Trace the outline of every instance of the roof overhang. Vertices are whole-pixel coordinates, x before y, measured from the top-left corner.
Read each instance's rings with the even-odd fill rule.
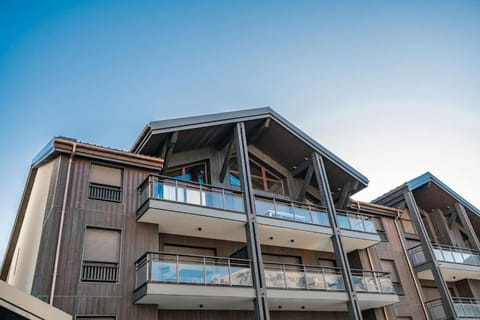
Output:
[[[286,153],[297,150],[302,160],[312,152],[316,152],[322,155],[326,161],[326,166],[335,167],[358,183],[355,193],[367,186],[369,182],[367,178],[344,161],[306,134],[269,107],[205,115],[150,122],[143,130],[135,142],[130,151],[136,153],[154,155],[166,141],[173,132],[178,132],[184,136],[184,141],[191,141],[195,139],[200,143],[206,144],[215,142],[207,138],[213,136],[228,136],[233,130],[235,123],[244,122],[247,131],[253,132],[268,119],[273,123],[266,134],[257,141],[259,149],[265,148],[276,148],[276,152],[280,155],[282,147],[285,158],[291,157],[282,164],[286,166],[294,166],[298,164],[298,155],[295,160]]]

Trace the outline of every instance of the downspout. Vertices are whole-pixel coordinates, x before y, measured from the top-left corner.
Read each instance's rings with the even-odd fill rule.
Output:
[[[53,305],[56,284],[58,267],[60,250],[61,246],[62,237],[64,221],[65,214],[67,202],[67,198],[70,181],[70,174],[74,156],[77,146],[77,142],[71,142],[72,149],[69,160],[67,170],[67,174],[65,186],[62,206],[60,218],[59,229],[57,241],[55,258],[51,289],[49,303],[51,305]]]
[[[414,269],[410,261],[410,257],[408,255],[405,243],[402,235],[398,225],[398,220],[400,217],[400,211],[397,207],[397,215],[395,219],[394,218],[394,223],[397,233],[399,237],[400,241],[407,263],[409,272],[412,277],[416,290],[418,296],[421,303],[422,309],[424,313],[426,319],[430,319],[428,311],[426,309],[425,305],[419,285],[417,282],[417,280]]]

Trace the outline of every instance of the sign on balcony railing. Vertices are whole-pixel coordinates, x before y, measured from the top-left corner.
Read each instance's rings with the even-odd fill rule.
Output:
[[[136,262],[136,286],[137,288],[146,282],[153,282],[187,284],[210,285],[231,286],[252,286],[252,281],[250,264],[249,260],[193,255],[186,255],[162,253],[147,253]]]
[[[188,204],[233,211],[244,212],[244,205],[242,193],[238,191],[229,189],[216,187],[211,185],[201,184],[194,182],[184,181],[169,177],[151,175],[138,187],[138,203],[140,208],[148,199],[157,199],[171,201]]]
[[[330,226],[327,213],[325,208],[319,206],[315,206],[293,201],[279,200],[274,198],[258,197],[255,202],[257,215],[265,216],[280,219],[317,225]]]

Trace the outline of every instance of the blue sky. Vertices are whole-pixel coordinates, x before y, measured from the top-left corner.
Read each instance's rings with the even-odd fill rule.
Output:
[[[429,170],[479,208],[480,150],[478,125],[480,121],[480,1],[219,1],[4,1],[0,2],[0,120],[0,172],[3,182],[0,186],[0,256],[3,256],[32,158],[53,136],[63,135],[98,144],[127,150],[147,121],[256,107],[270,106],[371,179],[370,187],[356,196],[359,200],[368,200],[428,170]]]

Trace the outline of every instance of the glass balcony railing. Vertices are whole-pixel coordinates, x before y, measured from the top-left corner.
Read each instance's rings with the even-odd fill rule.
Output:
[[[337,214],[337,220],[338,226],[342,229],[370,233],[377,234],[376,228],[373,220],[369,217],[341,210],[336,210]]]
[[[439,261],[450,262],[454,263],[471,265],[480,266],[480,256],[477,251],[465,248],[459,248],[434,244],[433,246],[435,258]]]
[[[459,318],[480,318],[480,299],[478,298],[467,298],[455,297],[451,299],[453,299],[455,310],[456,313]]]
[[[136,289],[145,283],[150,282],[184,284],[225,286],[233,286],[248,287],[252,286],[251,265],[250,260],[194,255],[159,253],[145,253],[136,263]]]
[[[274,198],[256,197],[256,209],[257,215],[292,221],[325,226],[330,226],[329,220],[325,208],[319,206],[315,206],[293,201],[279,200]]]
[[[241,212],[244,212],[244,207],[243,194],[235,190],[227,189],[199,183],[179,180],[174,178],[164,176],[150,175],[147,179],[142,182],[138,189],[138,199],[139,209],[149,199],[155,199],[164,200],[219,209]]]
[[[476,319],[480,318],[480,299],[476,298],[452,297],[452,301],[455,309],[456,318],[461,319]],[[433,320],[445,320],[449,319],[446,315],[441,299],[431,300],[425,303],[429,312],[430,318]]]
[[[468,265],[479,266],[480,268],[480,255],[477,251],[466,248],[460,248],[436,244],[432,244],[435,257],[438,261]],[[416,246],[408,250],[412,259],[413,266],[417,266],[426,262],[426,259],[423,250],[422,246]]]
[[[322,290],[325,291],[344,291],[345,288],[340,268],[335,268],[307,265],[273,263],[265,263],[264,265],[265,278],[267,288],[284,289]]]
[[[364,270],[360,270],[352,269],[352,278],[354,290],[357,292],[374,293],[395,293],[394,287],[392,283],[388,272]]]

